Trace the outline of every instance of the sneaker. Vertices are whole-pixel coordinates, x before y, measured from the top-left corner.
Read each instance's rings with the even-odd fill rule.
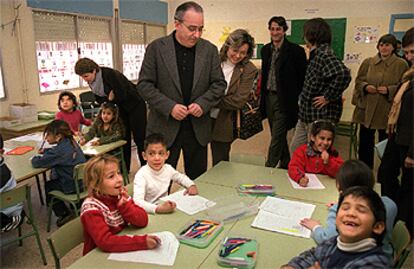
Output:
[[[58,218],[56,222],[57,227],[61,227],[62,226],[66,223],[73,219],[75,216],[73,214],[69,213],[69,214],[62,216],[58,217]]]

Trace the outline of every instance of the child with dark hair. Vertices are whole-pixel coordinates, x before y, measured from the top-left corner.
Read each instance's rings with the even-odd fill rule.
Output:
[[[187,176],[178,172],[170,165],[165,163],[169,155],[164,137],[160,134],[155,133],[148,136],[144,142],[144,149],[143,156],[147,163],[145,166],[141,167],[135,176],[134,183],[134,193],[133,197],[135,202],[149,213],[169,213],[173,212],[176,206],[175,202],[169,201],[158,203],[159,199],[167,195],[171,181],[176,183],[186,188],[186,193],[190,195],[197,195],[198,191],[194,182]]]
[[[91,127],[85,135],[81,138],[80,143],[82,145],[89,141],[93,139],[91,142],[92,145],[100,145],[109,143],[114,142],[120,140],[124,137],[124,128],[120,118],[119,117],[119,112],[117,106],[113,103],[107,102],[102,104],[98,115],[96,119]]]
[[[23,209],[23,205],[22,203],[15,205],[10,207],[2,209],[0,212],[1,232],[6,232],[12,230],[16,228],[22,224],[25,216],[25,213]],[[0,133],[0,193],[6,192],[11,190],[15,188],[17,184],[16,180],[5,162],[3,155],[4,150],[3,149],[4,145],[3,138]]]
[[[80,131],[80,123],[87,126],[91,125],[91,121],[84,118],[82,112],[77,109],[78,104],[76,98],[76,97],[73,93],[68,91],[63,91],[65,92],[60,93],[58,100],[58,107],[60,111],[56,113],[55,119],[62,120],[66,121],[69,125],[73,133],[76,134]]]
[[[383,251],[381,245],[386,227],[386,211],[383,202],[377,193],[369,187],[356,186],[347,189],[339,199],[338,210],[336,217],[336,226],[338,230],[339,236],[332,238],[313,248],[302,253],[298,256],[294,258],[281,268],[343,268],[347,269],[354,268],[362,268],[366,269],[375,268],[391,268],[390,261]]]
[[[375,181],[372,170],[363,162],[358,160],[348,160],[340,168],[336,175],[336,185],[341,196],[347,189],[356,186],[364,186],[372,189],[374,187]],[[337,228],[335,222],[336,215],[338,210],[338,204],[330,205],[328,216],[325,227],[321,226],[320,222],[312,219],[302,219],[301,224],[312,231],[311,237],[319,244],[330,238],[338,235]],[[397,206],[391,199],[383,195],[381,198],[386,210],[386,232],[382,243],[382,247],[385,254],[392,260],[393,256],[393,249],[390,243],[392,235],[394,221],[397,213]]]
[[[50,144],[56,144],[56,146],[48,149],[40,149],[39,153],[43,155],[33,157],[31,161],[34,168],[51,168],[50,180],[45,182],[46,198],[47,202],[50,202],[51,197],[47,194],[53,190],[59,190],[66,194],[75,193],[75,187],[73,177],[73,171],[75,166],[86,161],[84,154],[73,138],[71,129],[65,121],[61,120],[54,120],[47,125],[44,131],[44,139]],[[59,228],[61,226],[72,218],[72,214],[71,213],[63,201],[57,201],[53,206],[53,210],[58,219],[56,223]]]
[[[289,177],[295,181],[301,186],[306,187],[309,181],[309,180],[305,173],[325,174],[334,178],[338,170],[343,163],[343,159],[340,157],[338,152],[332,146],[334,141],[335,133],[335,125],[329,121],[319,120],[312,123],[309,134],[310,138],[309,143],[298,147],[294,152],[288,166],[288,171]]]

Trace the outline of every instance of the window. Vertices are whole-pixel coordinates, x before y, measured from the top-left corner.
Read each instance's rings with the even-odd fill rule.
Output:
[[[143,23],[130,22],[122,21],[121,26],[121,35],[123,58],[123,72],[126,77],[130,80],[137,80],[139,75],[145,53],[144,27]]]

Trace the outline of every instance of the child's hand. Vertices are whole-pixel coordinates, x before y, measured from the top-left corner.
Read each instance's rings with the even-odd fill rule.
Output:
[[[184,191],[185,196],[186,194],[191,195],[196,195],[198,194],[198,190],[196,186],[197,185],[193,185],[186,189],[185,193]]]
[[[38,154],[43,154],[45,150],[45,149],[42,148],[38,150]]]
[[[86,140],[84,138],[80,138],[79,141],[79,143],[82,147],[85,143],[86,145]]]
[[[118,206],[122,206],[128,202],[129,196],[126,188],[124,187],[123,186],[120,190],[119,197]]]
[[[292,267],[287,264],[283,265],[279,268],[282,269],[294,269],[294,267]]]
[[[158,214],[162,214],[171,213],[175,210],[176,206],[176,203],[172,201],[166,201],[161,204],[158,205],[155,211]]]
[[[306,187],[307,186],[309,182],[309,179],[306,175],[299,180],[299,185],[303,187]]]
[[[329,153],[325,150],[321,153],[321,157],[323,161],[324,165],[327,165],[329,161]]]
[[[146,241],[147,247],[148,249],[152,249],[157,248],[160,244],[161,246],[161,241],[159,237],[152,235],[147,235]]]
[[[300,223],[301,225],[309,229],[310,230],[312,230],[315,226],[320,225],[320,222],[317,221],[309,218],[305,218],[300,221]]]
[[[336,202],[329,202],[325,205],[329,208],[332,207]]]
[[[309,269],[322,269],[322,268],[317,260],[314,265],[308,268]]]

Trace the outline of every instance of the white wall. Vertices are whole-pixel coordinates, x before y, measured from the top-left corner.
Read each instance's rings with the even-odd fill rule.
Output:
[[[362,59],[376,54],[375,44],[353,44],[352,39],[355,26],[378,26],[380,35],[387,33],[391,14],[414,13],[414,7],[411,0],[294,0],[255,0],[198,0],[205,10],[205,32],[202,36],[221,47],[220,38],[225,27],[229,27],[231,31],[237,28],[247,28],[255,38],[257,43],[266,43],[270,40],[267,28],[267,22],[273,15],[281,15],[288,19],[303,19],[315,17],[334,18],[347,18],[347,26],[345,48],[345,52],[361,53]],[[24,0],[0,0],[0,13],[1,25],[13,20],[15,15],[14,7],[21,3],[19,19],[20,26],[15,35],[12,35],[12,25],[5,26],[1,31],[0,46],[3,63],[3,70],[6,88],[7,99],[0,101],[0,117],[8,115],[9,104],[23,102],[35,103],[42,110],[56,110],[57,94],[40,94],[38,83],[34,42],[34,33],[31,9],[27,7]],[[172,18],[176,7],[184,1],[169,0],[169,32],[173,29]],[[347,90],[345,94],[347,96],[344,114],[349,115],[353,110],[349,103],[352,90]],[[359,64],[349,64],[354,79]],[[19,51],[19,35],[22,42],[22,52]],[[78,90],[74,92],[78,94],[82,91]],[[354,88],[352,82],[350,89]]]

